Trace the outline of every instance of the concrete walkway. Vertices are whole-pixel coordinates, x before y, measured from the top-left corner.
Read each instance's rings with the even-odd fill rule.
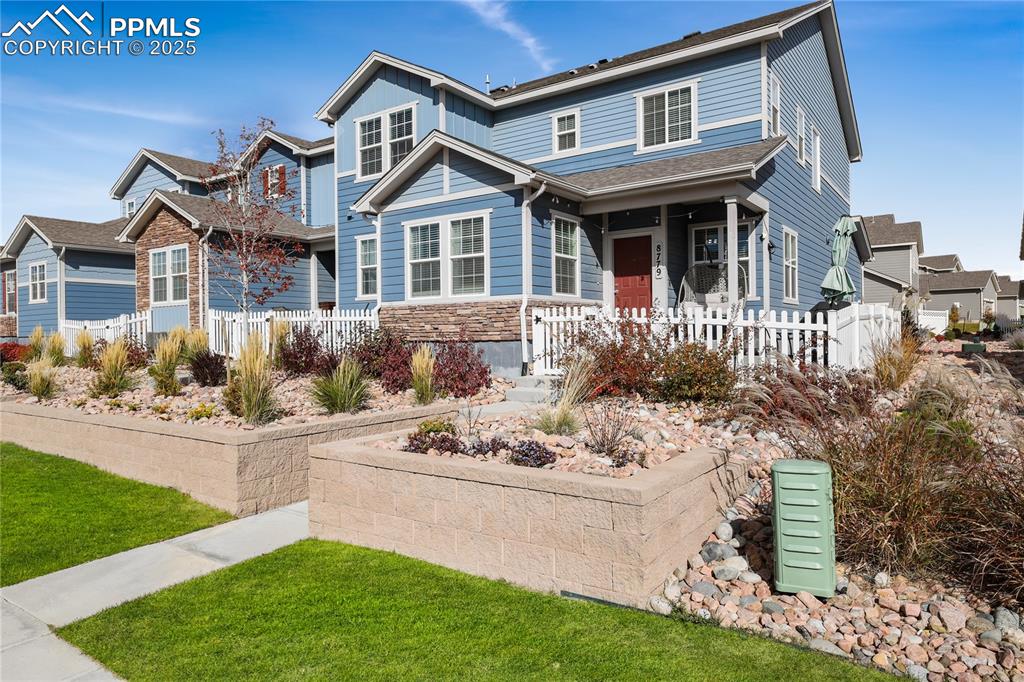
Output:
[[[308,502],[300,503],[241,519],[162,542],[137,548],[0,589],[0,677],[4,682],[18,680],[112,680],[119,679],[98,663],[52,633],[50,628],[63,626],[117,605],[277,549],[308,537]]]

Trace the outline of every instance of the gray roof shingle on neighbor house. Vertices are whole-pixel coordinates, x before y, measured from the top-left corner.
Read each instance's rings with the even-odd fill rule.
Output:
[[[945,272],[920,276],[920,287],[922,293],[938,291],[969,290],[975,290],[979,291],[985,288],[995,273],[991,270],[981,270],[977,271]]]
[[[119,218],[99,223],[26,215],[25,218],[40,231],[56,246],[81,247],[88,249],[100,249],[115,252],[132,252],[135,245],[118,242],[117,237],[128,222],[128,218]]]
[[[741,22],[706,32],[697,32],[689,34],[680,39],[606,60],[599,60],[594,63],[519,84],[514,87],[500,86],[492,90],[489,94],[495,100],[582,77],[605,70],[633,63],[677,51],[695,47],[718,40],[728,38],[769,26],[797,16],[810,9],[825,4],[818,1]]]
[[[1024,285],[1024,281],[1015,281],[1009,276],[997,276],[997,282],[1000,290],[998,295],[999,297],[1014,298],[1019,297],[1019,293],[1022,285]]]
[[[682,155],[628,165],[561,176],[563,180],[583,188],[590,192],[608,190],[621,186],[647,182],[667,181],[676,178],[684,179],[690,176],[713,174],[733,169],[742,170],[753,167],[779,149],[785,142],[785,137],[776,137],[764,141],[717,150]]]
[[[309,150],[333,143],[334,139],[333,136],[317,139],[319,140],[309,140],[296,136],[283,133],[277,130],[273,130],[274,134],[286,140],[295,146],[305,150]]]
[[[201,178],[205,176],[209,176],[211,172],[211,163],[207,161],[198,160],[149,149],[144,149],[144,151],[151,155],[179,174],[196,178]]]
[[[872,246],[883,246],[916,243],[920,252],[924,250],[922,223],[915,221],[897,223],[893,214],[883,214],[881,215],[863,217],[865,227]]]
[[[158,194],[165,203],[176,207],[199,222],[201,226],[217,229],[241,229],[241,223],[227,224],[225,218],[230,217],[230,213],[217,206],[224,206],[222,201],[209,197],[190,195],[162,190],[155,190],[154,194]],[[283,238],[307,241],[333,235],[333,226],[314,228],[304,225],[293,217],[277,212],[272,234]]]
[[[919,257],[919,265],[925,267],[936,270],[951,270],[955,268],[958,260],[958,256],[954,254],[942,254],[944,255],[926,256]]]

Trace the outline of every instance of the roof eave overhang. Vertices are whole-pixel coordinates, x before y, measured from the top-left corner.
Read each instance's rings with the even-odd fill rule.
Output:
[[[334,146],[333,142],[313,148],[306,148],[295,144],[271,130],[264,132],[253,141],[250,145],[240,156],[235,165],[236,171],[240,163],[250,155],[257,149],[264,138],[270,139],[284,146],[297,156],[315,156],[333,150]],[[227,177],[226,173],[211,178],[211,180],[215,180]]]
[[[862,263],[872,260],[874,256],[872,245],[866,231],[862,216],[850,216],[858,226],[857,230],[853,235],[853,241],[859,256]]]
[[[12,251],[20,249],[21,245],[27,240],[27,233],[34,232],[47,244],[48,248],[54,248],[54,244],[27,216],[23,216],[0,252],[0,256],[7,257],[16,258]]]
[[[886,280],[903,287],[911,287],[910,283],[874,269],[872,268],[865,267],[864,271],[879,278]]]
[[[833,3],[827,2],[811,12],[825,11],[824,18],[821,22],[823,39],[830,64],[830,70],[847,147],[849,162],[859,162],[862,158],[862,146],[849,78],[845,60],[837,17]],[[783,27],[787,27],[806,18],[810,14],[791,19]]]
[[[122,199],[125,191],[132,180],[146,162],[152,162],[171,173],[178,182],[184,181],[201,183],[204,179],[181,173],[156,157],[141,149],[126,168],[110,190],[110,198],[118,200]]]
[[[200,229],[200,221],[170,200],[158,191],[153,191],[141,207],[125,226],[117,237],[117,241],[124,243],[133,241],[140,231],[156,214],[161,207],[168,206],[191,223],[192,229]]]

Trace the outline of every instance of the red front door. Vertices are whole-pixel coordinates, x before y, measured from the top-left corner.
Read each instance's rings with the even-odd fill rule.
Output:
[[[615,304],[616,308],[650,308],[652,304],[652,274],[651,236],[621,238],[613,240],[614,258]]]

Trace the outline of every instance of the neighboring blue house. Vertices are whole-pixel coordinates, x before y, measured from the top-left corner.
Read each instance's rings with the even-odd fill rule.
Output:
[[[337,206],[338,306],[380,306],[381,323],[397,325],[413,338],[434,339],[463,331],[484,346],[490,360],[504,368],[517,368],[529,352],[524,333],[531,306],[598,303],[610,306],[662,309],[683,305],[738,305],[755,309],[806,310],[821,300],[819,286],[831,263],[832,230],[840,217],[850,214],[850,164],[861,159],[861,145],[833,4],[829,0],[806,5],[538,79],[484,93],[442,73],[377,52],[371,54],[316,113],[334,129]],[[860,299],[862,262],[872,256],[862,227],[847,267]]]
[[[60,319],[75,320],[106,319],[135,311],[135,290],[134,253],[131,246],[117,242],[116,237],[128,222],[125,218],[99,223],[93,223],[25,215],[6,243],[0,257],[16,259],[17,335],[22,338],[27,337],[36,326],[42,326],[46,333],[58,331]]]

